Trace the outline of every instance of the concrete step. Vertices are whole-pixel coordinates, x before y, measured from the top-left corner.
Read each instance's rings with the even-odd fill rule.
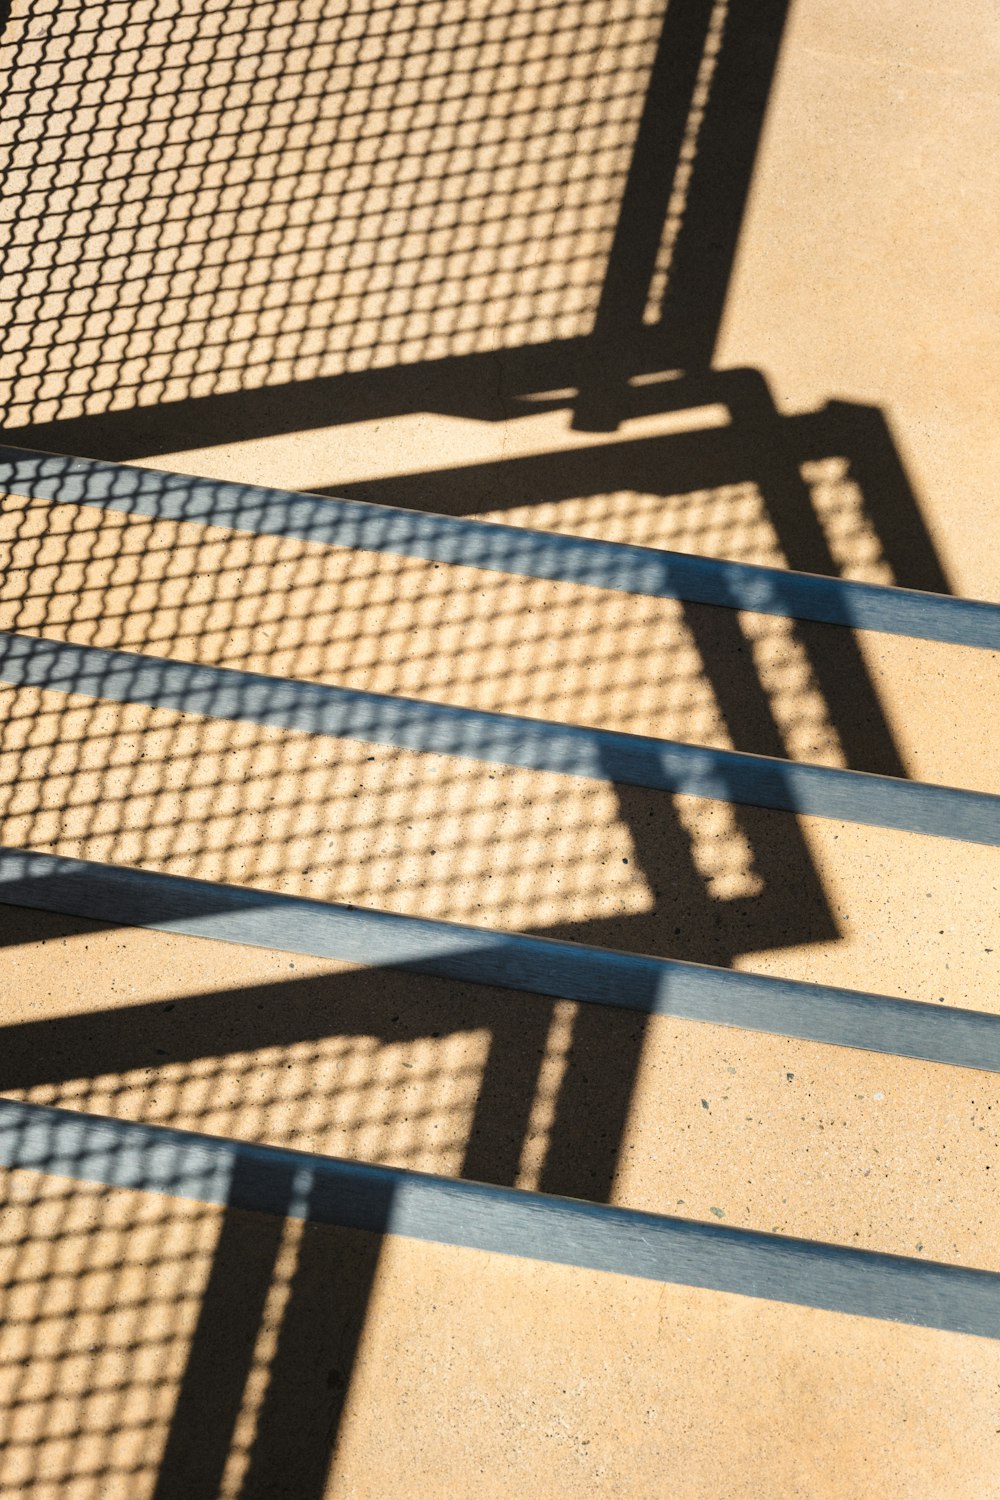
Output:
[[[809,1379],[828,1403],[861,1349],[885,1371],[944,1368],[970,1382],[992,1379],[999,1283],[993,1178],[1000,1133],[996,987],[997,783],[991,743],[999,607],[568,536],[7,451],[3,539],[0,925],[9,958],[0,1129],[20,1251],[12,1295],[30,1302],[47,1242],[60,1245],[65,1317],[83,1317],[82,1254],[121,1268],[101,1284],[102,1338],[116,1337],[130,1299],[150,1305],[147,1359],[174,1347],[159,1386],[165,1409],[201,1402],[220,1369],[235,1431],[274,1424],[267,1373],[293,1361],[300,1375],[273,1384],[283,1408],[325,1368],[329,1401],[292,1424],[336,1426],[345,1401],[399,1403],[408,1363],[482,1361],[482,1342],[516,1336],[526,1366],[512,1421],[547,1399],[554,1327],[585,1389],[653,1411],[653,1370],[678,1339],[704,1348],[725,1325],[724,1352],[676,1368],[682,1406],[742,1364],[777,1398],[780,1381]],[[386,1469],[347,1422],[334,1476],[378,1487]],[[415,1422],[462,1404],[447,1373],[406,1399]],[[861,1379],[873,1431],[913,1404]],[[390,1370],[378,1351],[401,1348],[401,1297],[419,1309],[408,1355]],[[705,1433],[693,1441],[678,1493],[700,1493]],[[156,1293],[186,1264],[191,1306]],[[649,1478],[649,1452],[635,1461],[635,1493]],[[490,1453],[496,1424],[472,1424]],[[115,1378],[141,1400],[131,1366]]]
[[[79,916],[2,908],[11,977],[0,1085],[5,1096],[22,1101],[396,1167],[564,1194],[692,1220],[997,1271],[991,1167],[998,1143],[995,1020],[932,1008],[882,1001],[900,1014],[896,1037],[884,1034],[882,1055],[790,1036],[760,1025],[760,1004],[721,1023],[706,1006],[700,1019],[685,1013],[683,997],[650,1015],[629,1009],[626,985],[612,1008],[550,998],[507,974],[503,988],[457,973],[412,972],[380,959],[376,943],[365,962],[270,945],[264,922],[254,947],[189,935],[181,915],[164,919],[161,892],[158,929],[134,925],[135,913]],[[913,1012],[935,1022],[945,1044],[964,1028],[981,1042],[981,1068],[902,1055]],[[672,976],[713,985],[716,1003],[741,986],[774,1005],[781,984],[674,966]],[[53,905],[87,905],[57,892]],[[38,900],[17,887],[4,898]],[[482,951],[471,955],[466,973],[475,974]],[[818,992],[817,1009],[839,996]],[[581,964],[602,957],[582,948]],[[150,907],[156,880],[144,881]]]
[[[11,1294],[0,1337],[15,1425],[5,1455],[10,1487],[36,1488],[40,1446],[55,1473],[70,1475],[82,1493],[93,1471],[111,1468],[115,1494],[237,1492],[277,1493],[307,1484],[326,1495],[434,1494],[445,1480],[452,1495],[542,1493],[554,1500],[611,1490],[653,1500],[668,1474],[671,1493],[683,1500],[714,1493],[751,1495],[765,1473],[778,1493],[835,1494],[820,1476],[831,1474],[850,1495],[904,1491],[917,1468],[919,1492],[979,1500],[989,1478],[978,1455],[993,1422],[1000,1349],[996,1340],[392,1236],[382,1236],[21,1170],[10,1173],[2,1233]],[[204,1435],[200,1443],[181,1442],[189,1413]],[[957,1468],[953,1444],[968,1446],[969,1456]],[[340,1434],[329,1460],[331,1427]]]

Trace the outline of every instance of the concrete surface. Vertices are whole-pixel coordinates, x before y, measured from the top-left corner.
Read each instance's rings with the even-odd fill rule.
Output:
[[[856,1500],[887,1489],[904,1494],[949,1493],[968,1500],[991,1494],[997,1350],[991,1342],[397,1240],[378,1245],[370,1237],[256,1219],[138,1195],[104,1194],[20,1173],[4,1221],[14,1242],[12,1306],[5,1328],[8,1391],[19,1404],[8,1460],[11,1492],[133,1494],[164,1492],[292,1495],[297,1485],[353,1499],[397,1492],[509,1493],[661,1495],[758,1496],[766,1491]],[[195,1368],[186,1357],[206,1297],[219,1321]],[[345,1367],[356,1339],[358,1291],[370,1310],[345,1401]],[[179,1443],[169,1427],[179,1404],[204,1434],[198,1443]],[[342,1440],[328,1474],[315,1462],[343,1406]],[[220,1452],[211,1439],[219,1421],[233,1438]]]
[[[986,6],[793,4],[772,78],[780,5],[703,7],[711,41],[688,58],[695,108],[678,119],[680,155],[647,162],[646,193],[670,176],[651,292],[636,269],[595,357],[573,342],[606,323],[602,293],[663,10],[649,4],[370,5],[80,6],[13,0],[13,86],[0,102],[11,240],[0,252],[0,291],[15,311],[0,344],[8,439],[42,447],[998,600],[992,391],[1000,387],[1000,343],[986,265],[998,235],[996,26]],[[491,1495],[821,1497],[999,1495],[1000,1354],[990,1341],[428,1245],[318,1229],[15,1171],[4,1206],[3,1492],[26,1497]],[[0,908],[4,958],[0,1087],[11,1096],[997,1270],[1000,1092],[994,1076],[676,1020],[639,1018],[489,990]],[[404,911],[541,932],[997,1012],[998,850],[24,689],[1,691],[0,842]],[[997,792],[995,655],[817,626],[6,497],[0,519],[2,629],[628,730]],[[677,88],[698,7],[674,5]],[[732,164],[763,121],[750,187]],[[662,344],[648,309],[667,285]]]

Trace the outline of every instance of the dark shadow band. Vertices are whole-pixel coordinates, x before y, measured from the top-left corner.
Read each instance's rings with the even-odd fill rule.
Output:
[[[306,733],[481,761],[989,845],[1000,845],[1000,796],[862,772],[843,770],[589,727],[571,725],[135,654],[0,632],[0,682],[232,721],[247,721]]]
[[[1000,1017],[988,1013],[907,1000],[533,936],[326,903],[245,888],[31,852],[0,850],[0,902],[119,925],[135,926],[353,963],[372,968],[389,968],[651,1014],[723,1025],[991,1072],[1000,1072]],[[115,1012],[117,1025],[128,1025],[128,1012]]]
[[[125,513],[222,527],[242,532],[300,538],[310,542],[460,565],[522,576],[589,585],[616,592],[661,597],[987,649],[1000,649],[1000,605],[984,602],[623,544],[418,512],[352,500],[328,498],[0,447],[0,490],[31,498],[88,506]]]
[[[0,1165],[102,1184],[106,1187],[145,1191],[286,1217],[771,1300],[850,1314],[994,1338],[1000,1336],[1000,1274],[777,1236],[377,1166],[0,1099]]]

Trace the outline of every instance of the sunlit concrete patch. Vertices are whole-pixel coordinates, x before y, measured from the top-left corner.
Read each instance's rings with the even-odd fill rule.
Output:
[[[735,959],[735,965],[766,974],[790,974],[816,982],[866,983],[881,991],[937,1004],[957,1004],[996,1011],[1000,997],[997,972],[1000,965],[996,902],[981,896],[1000,890],[998,851],[956,846],[945,856],[942,847],[922,837],[802,817],[797,823],[817,869],[821,870],[826,897],[840,936],[836,943],[767,946]]]
[[[504,1475],[510,1491],[532,1494],[543,1463],[546,1495],[558,1500],[626,1490],[649,1500],[661,1494],[666,1473],[676,1500],[701,1500],[706,1492],[747,1500],[771,1492],[836,1500],[880,1490],[931,1500],[944,1490],[959,1500],[979,1500],[993,1482],[990,1461],[1000,1356],[990,1343],[688,1289],[644,1287],[636,1281],[552,1267],[536,1268],[448,1249],[391,1241],[383,1255],[327,1494],[375,1500],[404,1468],[413,1484],[433,1487],[446,1472],[457,1496],[473,1500],[483,1482],[466,1464],[470,1445],[487,1473]],[[369,1417],[373,1408],[396,1413],[373,1440]],[[429,1290],[429,1303],[414,1304],[408,1290],[416,1282]],[[488,1304],[469,1316],[479,1290],[489,1285]],[[482,1373],[475,1383],[466,1378],[470,1366]],[[424,1434],[442,1432],[431,1445]]]
[[[810,1042],[707,1027],[656,1016],[645,1030],[642,1055],[622,1135],[613,1192],[614,1201],[647,1209],[944,1262],[1000,1271],[996,1239],[996,1175],[1000,1168],[1000,1082],[994,1074],[937,1069],[915,1060],[825,1048]]]
[[[996,154],[997,53],[982,42],[990,27],[990,6],[978,0],[951,26],[933,7],[892,2],[875,12],[815,0],[791,9],[782,60],[769,102],[768,126],[742,228],[717,355],[720,366],[748,364],[768,369],[785,411],[805,408],[832,396],[878,405],[888,416],[921,513],[956,594],[1000,598],[996,547],[981,544],[993,527],[997,441],[991,395],[1000,377],[1000,353],[992,311],[992,246],[1000,230],[997,196],[983,190]],[[869,554],[864,567],[883,566]]]
[[[916,654],[902,640],[867,632],[857,632],[858,647],[876,691],[883,716],[908,777],[948,784],[960,780],[962,785],[991,792],[1000,787],[1000,767],[995,751],[995,723],[1000,704],[1000,657],[993,653],[971,653],[924,641]]]

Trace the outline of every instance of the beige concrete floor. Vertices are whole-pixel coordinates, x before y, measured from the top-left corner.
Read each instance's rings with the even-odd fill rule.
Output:
[[[715,555],[1000,599],[994,502],[1000,338],[987,265],[998,234],[996,28],[987,8],[796,0],[788,19],[710,371],[653,385],[660,407],[601,432],[574,429],[571,398],[519,393],[516,349],[585,335],[595,316],[663,7],[592,0],[569,6],[295,4],[61,9],[14,0],[15,88],[0,105],[12,155],[5,196],[18,229],[0,260],[0,292],[16,310],[0,350],[10,440],[229,479],[335,493]],[[0,1219],[7,1298],[0,1347],[6,1450],[0,1493],[53,1497],[480,1495],[750,1497],[999,1496],[1000,1353],[990,1341],[466,1251],[301,1226],[16,1171]],[[994,1076],[660,1017],[652,1021],[519,995],[3,908],[2,1090],[10,1096],[998,1271],[1000,1093]],[[999,858],[993,849],[31,690],[1,690],[0,843],[439,917],[539,932],[997,1012]],[[980,652],[134,517],[6,497],[0,517],[0,627],[32,634],[997,791],[997,659]],[[662,283],[712,116],[710,46],[687,132],[657,266]],[[344,383],[403,366],[406,390]],[[723,49],[738,8],[716,5],[711,26]],[[427,360],[481,358],[447,381]]]

